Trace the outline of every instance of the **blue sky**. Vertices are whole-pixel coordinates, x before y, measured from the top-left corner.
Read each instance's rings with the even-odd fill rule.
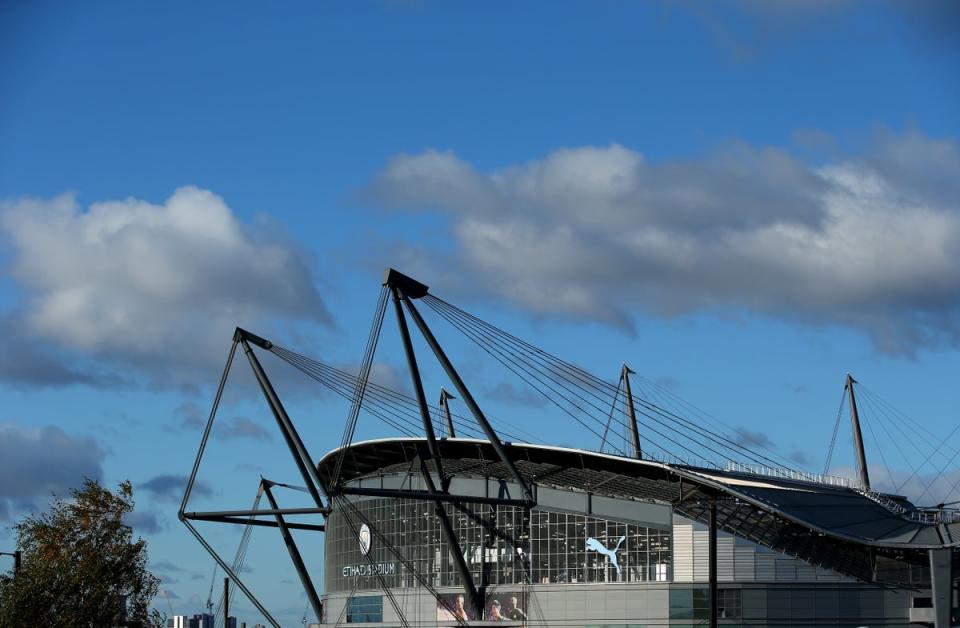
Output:
[[[521,3],[361,2],[284,5],[92,3],[67,7],[8,1],[0,12],[0,315],[10,339],[0,355],[0,459],[29,482],[0,481],[0,518],[6,523],[91,474],[111,483],[133,480],[154,562],[177,612],[197,612],[206,596],[211,563],[176,520],[177,496],[198,444],[197,420],[204,414],[237,323],[331,364],[353,369],[359,363],[383,268],[393,265],[431,285],[438,295],[602,376],[615,379],[621,363],[806,469],[822,471],[845,372],[941,437],[957,424],[960,353],[960,148],[959,15],[949,2],[691,2]],[[237,378],[201,476],[210,490],[197,503],[244,508],[252,499],[259,473],[280,481],[297,479],[246,374]],[[596,445],[573,425],[556,429],[551,412],[438,322],[438,329],[492,415],[556,442]],[[338,444],[347,407],[313,390],[266,356],[316,457]],[[303,602],[275,538],[255,533],[248,577],[284,624],[299,622]],[[874,452],[867,453],[894,485],[924,460],[923,448]],[[408,387],[390,317],[376,370],[382,382]],[[849,435],[841,429],[834,467],[852,465]],[[239,534],[210,528],[212,537],[230,555]],[[305,539],[316,575],[321,572],[320,543]],[[358,436],[390,434],[367,416]],[[426,365],[428,395],[446,383]]]

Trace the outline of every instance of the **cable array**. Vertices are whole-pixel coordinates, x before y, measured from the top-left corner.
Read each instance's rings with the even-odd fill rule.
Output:
[[[417,400],[413,397],[378,384],[368,381],[365,389],[363,409],[371,415],[406,436],[414,437],[423,433],[423,425]],[[351,400],[355,397],[355,391],[359,384],[359,377],[343,370],[313,359],[275,344],[271,350],[274,355],[344,399]],[[451,416],[458,434],[466,437],[482,439],[486,437],[473,420],[451,411]],[[510,430],[497,427],[498,432],[510,440],[523,440]],[[431,418],[436,423],[440,422],[438,409],[431,408]]]
[[[249,523],[244,527],[231,567],[233,573],[240,573],[243,567],[249,545],[252,532],[254,526]],[[221,592],[214,614],[215,628],[224,628],[224,620],[222,611],[224,600],[223,592]],[[255,511],[259,509],[259,505],[262,497],[262,491],[258,490],[250,510]],[[247,519],[251,521],[256,519],[256,515],[250,515]],[[214,567],[214,578],[216,573],[216,564]],[[211,583],[211,591],[213,584]]]
[[[922,487],[921,493],[909,496],[915,503],[927,497],[935,501],[947,502],[956,492],[960,484],[960,478],[943,494],[934,496],[935,485],[954,464],[960,455],[960,450],[949,444],[960,429],[960,422],[945,436],[934,434],[923,424],[899,410],[874,391],[859,383],[857,387],[858,407],[861,423],[865,424],[873,440],[873,444],[886,468],[892,491],[900,494],[916,479]],[[881,447],[881,437],[884,445],[889,444],[898,455],[897,464],[901,463],[910,470],[910,474],[898,482],[893,473],[894,467],[887,459],[884,452],[885,447]],[[914,462],[920,458],[919,464]]]
[[[357,383],[352,399],[351,409],[345,427],[333,474],[333,478],[338,482],[346,453],[346,448],[352,441],[355,432],[357,421],[369,378],[374,356],[381,331],[389,294],[389,289],[383,285],[373,318]]]
[[[625,407],[614,404],[613,412],[609,409],[611,400],[620,395],[619,387],[549,353],[433,295],[426,295],[422,300],[429,308],[559,409],[604,443],[610,441],[604,437],[611,422],[621,428],[618,432],[629,433]],[[772,453],[765,454],[748,447],[729,436],[719,433],[649,400],[632,395],[638,424],[641,428],[644,457],[662,460],[703,464],[719,469],[726,460],[766,466],[789,467],[789,463]],[[622,447],[609,443],[616,454],[625,455],[630,448],[625,438]]]

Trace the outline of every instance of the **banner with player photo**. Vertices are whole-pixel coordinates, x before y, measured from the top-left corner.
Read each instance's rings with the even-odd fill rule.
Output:
[[[483,622],[503,622],[507,625],[514,626],[524,626],[527,620],[528,614],[527,606],[528,596],[525,592],[514,590],[497,590],[487,592]],[[443,622],[472,621],[477,619],[475,614],[466,601],[463,593],[440,594],[437,603],[437,620]],[[457,623],[439,624],[445,628],[460,625]]]

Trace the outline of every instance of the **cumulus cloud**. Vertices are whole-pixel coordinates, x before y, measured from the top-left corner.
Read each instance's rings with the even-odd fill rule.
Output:
[[[278,319],[305,320],[328,325],[333,321],[316,287],[308,255],[287,240],[262,238],[241,223],[222,199],[211,192],[193,187],[182,187],[160,206],[136,199],[92,203],[85,211],[70,193],[51,199],[21,199],[0,203],[0,225],[12,249],[12,274],[29,296],[18,319],[28,336],[86,355],[111,360],[123,367],[133,366],[152,375],[157,382],[189,382],[196,369],[221,363],[234,326],[257,327]],[[75,379],[69,372],[49,375],[54,381]]]
[[[776,49],[803,41],[803,35],[837,28],[837,24],[861,25],[869,19],[871,29],[849,28],[848,37],[861,40],[867,46],[878,38],[877,29],[882,29],[884,42],[895,39],[927,49],[936,54],[932,62],[944,62],[943,49],[956,48],[960,29],[960,5],[954,0],[884,0],[735,0],[731,2],[710,2],[706,0],[670,0],[667,5],[692,16],[706,27],[717,46],[731,53],[733,58],[740,61],[755,59]],[[887,12],[888,25],[876,17]]]
[[[232,419],[217,421],[215,424],[215,432],[218,437],[228,440],[241,439],[248,439],[267,442],[272,440],[272,436],[265,428],[246,417],[236,417]]]
[[[451,152],[430,151],[394,156],[367,189],[369,197],[391,208],[442,212],[450,216],[458,252],[455,260],[441,260],[446,273],[455,262],[461,283],[510,299],[531,312],[598,320],[630,328],[635,310],[669,317],[701,311],[730,313],[746,310],[808,323],[841,325],[861,329],[885,352],[906,352],[937,344],[960,345],[960,156],[956,141],[930,138],[916,131],[883,133],[866,153],[813,167],[786,150],[735,144],[698,159],[651,162],[640,153],[619,145],[560,149],[537,160],[483,173]]]
[[[64,355],[48,343],[37,342],[30,338],[21,321],[12,315],[0,315],[0,327],[6,331],[3,350],[0,354],[0,378],[15,386],[50,388],[74,385],[82,385],[98,388],[111,388],[125,385],[126,381],[120,376],[103,370],[99,365],[87,363],[76,359],[66,360]]]
[[[157,499],[175,502],[181,499],[185,490],[188,478],[183,475],[161,474],[139,484],[139,488],[144,489]],[[192,496],[210,497],[213,493],[212,489],[198,478],[193,485]]]
[[[125,517],[125,523],[133,528],[140,533],[156,534],[163,530],[165,526],[159,514],[153,511],[147,510],[136,510]]]
[[[488,398],[506,404],[518,404],[538,408],[545,407],[549,400],[541,394],[526,386],[520,387],[514,385],[508,382],[500,382],[486,389],[485,393]]]
[[[734,431],[734,440],[737,444],[750,449],[754,448],[771,449],[775,447],[774,443],[770,439],[765,433],[758,431],[752,431],[742,427],[736,427]]]
[[[102,464],[105,454],[93,437],[69,435],[58,427],[50,426],[37,429],[25,429],[12,425],[0,425],[0,521],[5,519],[17,512],[36,509],[41,499],[49,497],[53,494],[66,495],[71,489],[79,487],[85,478],[99,480],[102,475]]]

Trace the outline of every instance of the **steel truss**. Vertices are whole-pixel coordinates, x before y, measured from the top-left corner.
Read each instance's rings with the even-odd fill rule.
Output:
[[[267,351],[273,348],[273,342],[240,328],[236,330],[177,516],[198,541],[250,601],[275,628],[280,625],[241,579],[195,527],[194,522],[199,521],[274,528],[281,534],[309,601],[318,619],[322,618],[322,604],[305,567],[299,550],[290,532],[294,530],[325,532],[326,524],[287,522],[286,517],[296,515],[322,516],[325,520],[333,511],[333,504],[350,496],[368,496],[432,501],[466,593],[478,618],[482,618],[485,606],[485,581],[478,587],[470,570],[447,511],[447,504],[459,509],[464,504],[516,506],[531,510],[536,504],[534,491],[517,469],[514,461],[428,326],[412,302],[428,294],[428,287],[392,269],[387,269],[382,283],[392,297],[399,330],[422,420],[426,443],[419,448],[417,462],[427,490],[364,488],[344,485],[337,476],[328,485],[320,478],[315,460],[308,451],[255,353],[254,347]],[[271,489],[277,486],[289,486],[261,478],[259,489],[267,498],[271,508],[241,510],[187,511],[187,507],[238,347],[242,349],[274,418],[315,507],[305,508],[280,508]],[[426,398],[407,321],[406,314],[411,318],[506,469],[521,488],[522,498],[516,499],[450,494],[452,476],[446,473]],[[448,436],[455,436],[446,399],[454,397],[443,390],[441,404],[446,412]],[[431,461],[439,479],[439,486],[427,466]]]

